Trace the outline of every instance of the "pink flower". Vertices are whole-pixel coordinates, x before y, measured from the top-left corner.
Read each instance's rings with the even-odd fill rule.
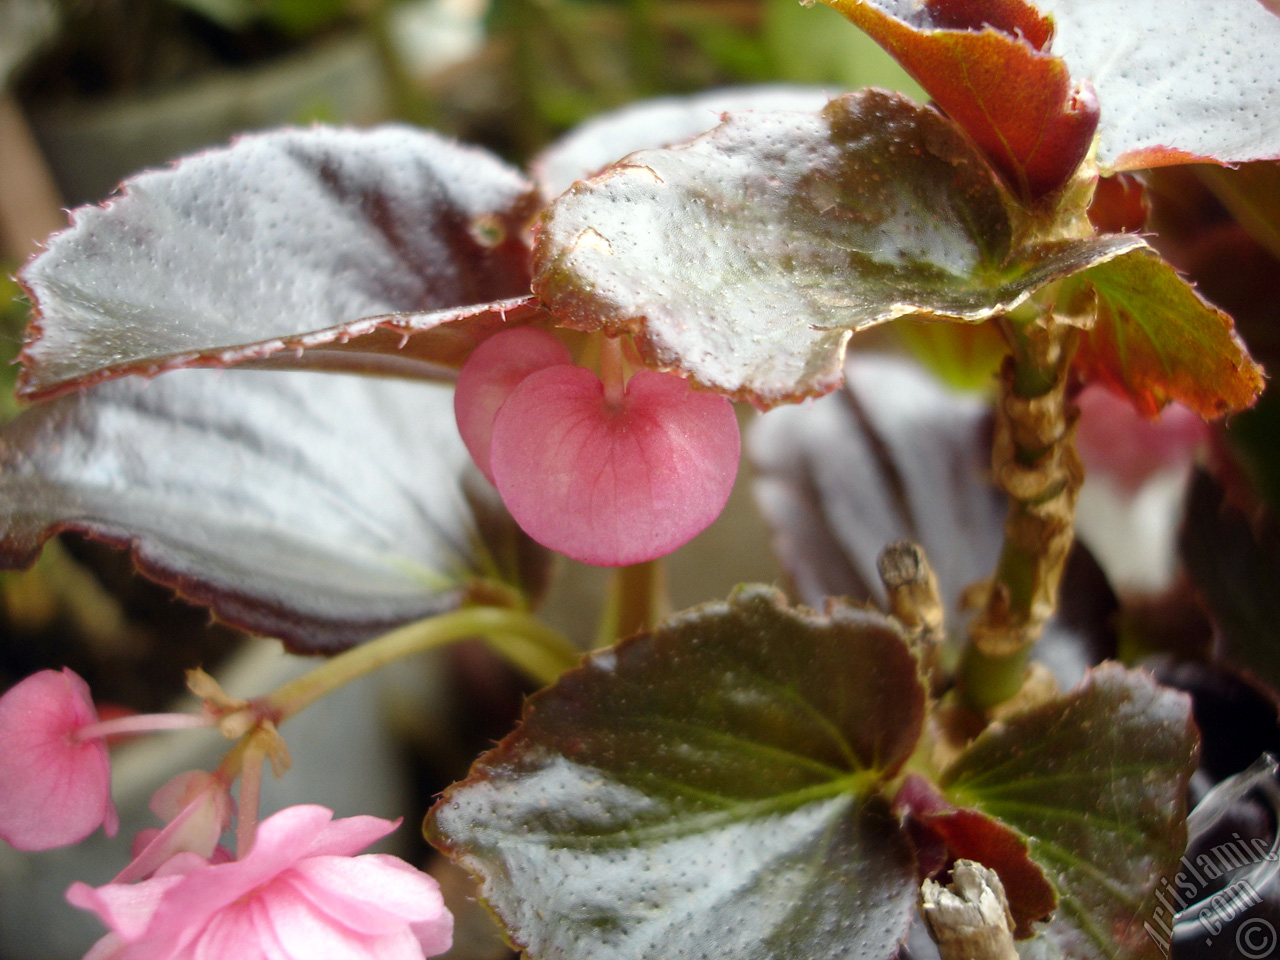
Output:
[[[722,511],[735,480],[740,450],[738,427],[731,403],[719,395],[693,391],[680,377],[646,370],[635,373],[613,399],[597,374],[572,364],[568,350],[551,334],[533,327],[501,332],[478,346],[459,374],[454,408],[461,433],[478,466],[491,479],[516,522],[535,540],[574,559],[606,567],[642,562],[670,553],[706,528]]]
[[[453,923],[434,879],[391,856],[355,853],[394,830],[399,823],[367,816],[334,820],[331,810],[307,804],[286,809],[260,823],[253,848],[242,860],[214,864],[193,853],[178,853],[150,879],[135,884],[110,883],[96,889],[77,882],[66,893],[71,904],[95,912],[111,931],[94,946],[84,960],[193,960],[204,957],[243,960],[417,960],[449,949]]]
[[[26,678],[0,697],[0,837],[19,850],[42,850],[80,842],[101,824],[108,835],[114,835],[119,821],[110,794],[110,770],[106,746],[100,737],[80,739],[79,732],[98,721],[86,682],[65,667],[62,671],[45,670]]]
[[[1082,391],[1076,401],[1081,411],[1076,436],[1080,456],[1089,472],[1107,476],[1122,493],[1133,495],[1156,474],[1169,469],[1189,466],[1210,435],[1210,429],[1200,416],[1181,404],[1171,403],[1154,419],[1144,418],[1129,401],[1104,387],[1093,385]]]

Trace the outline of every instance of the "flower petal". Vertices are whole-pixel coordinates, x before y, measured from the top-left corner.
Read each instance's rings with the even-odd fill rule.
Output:
[[[675,550],[709,525],[724,507],[735,479],[740,449],[738,427],[731,403],[718,395],[692,391],[680,377],[649,371],[638,372],[628,383],[624,400],[615,408],[607,403],[601,382],[591,371],[571,366],[554,366],[529,375],[514,389],[495,417],[490,455],[496,485],[515,520],[535,541],[585,563],[616,567],[655,558]]]
[[[0,698],[0,837],[18,849],[41,850],[80,842],[102,823],[110,836],[119,822],[110,795],[110,768],[105,744],[99,739],[78,741],[75,732],[97,720],[87,684],[78,675],[67,669],[40,671],[17,684]]]
[[[490,447],[494,418],[513,389],[528,375],[549,366],[572,363],[568,349],[551,333],[535,327],[518,327],[498,334],[483,342],[471,355],[459,373],[454,396],[455,416],[462,438],[476,465],[491,482]]]

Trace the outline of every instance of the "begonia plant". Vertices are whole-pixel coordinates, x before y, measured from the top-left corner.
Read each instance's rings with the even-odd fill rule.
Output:
[[[1178,677],[1177,664],[1145,669],[1135,611],[1074,541],[1085,458],[1130,494],[1163,469],[1187,470],[1216,441],[1204,422],[1248,409],[1264,389],[1262,372],[1227,316],[1185,279],[1144,232],[1150,197],[1124,173],[1158,166],[1280,158],[1280,18],[1257,0],[826,0],[886,48],[933,98],[929,104],[878,89],[850,92],[762,89],[659,102],[591,123],[535,160],[530,178],[479,149],[396,126],[365,131],[317,127],[248,136],[133,179],[101,205],[72,212],[71,225],[19,272],[33,306],[18,393],[33,402],[0,433],[0,553],[10,566],[34,562],[45,540],[72,531],[128,550],[139,569],[226,622],[330,659],[280,689],[247,700],[191,675],[201,713],[97,722],[87,689],[71,672],[35,674],[0,699],[0,836],[16,847],[42,849],[115,824],[106,783],[106,734],[209,726],[235,743],[216,771],[190,771],[157,796],[165,827],[145,835],[114,882],[67,894],[110,931],[89,956],[429,957],[449,947],[450,922],[432,879],[383,854],[358,854],[394,824],[299,805],[258,822],[258,796],[265,765],[286,768],[292,718],[341,684],[410,653],[481,636],[541,686],[514,730],[446,791],[426,818],[425,836],[473,877],[510,943],[531,958],[1110,960],[1167,957],[1238,921],[1242,911],[1204,905],[1243,870],[1277,860],[1271,835],[1209,881],[1189,847],[1188,808],[1212,785],[1189,838],[1202,846],[1270,796],[1275,763],[1223,762],[1210,738],[1209,682]],[[739,416],[750,421],[745,447],[792,593],[757,584],[661,618],[655,565],[698,535],[725,507],[739,463]],[[1204,546],[1232,522],[1207,474],[1194,482],[1183,544],[1210,615],[1252,673],[1214,672],[1259,692],[1273,724],[1275,653],[1250,654],[1258,587],[1237,595],[1224,559]],[[902,357],[869,357],[854,334],[927,321],[945,355],[984,338],[1001,356],[990,400],[959,394]],[[616,569],[612,597],[601,602],[603,644],[584,653],[540,620],[536,611],[558,555]],[[1229,526],[1229,541],[1255,570],[1271,570],[1267,535]],[[1255,223],[1279,226],[1260,189],[1241,188]],[[1258,904],[1279,904],[1274,872],[1250,872]],[[1234,935],[1236,955],[1257,957],[1259,926]],[[219,843],[236,810],[234,851]]]

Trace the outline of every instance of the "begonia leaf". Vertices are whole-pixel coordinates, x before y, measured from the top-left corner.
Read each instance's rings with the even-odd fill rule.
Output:
[[[1082,161],[1091,145],[1098,120],[1098,105],[1091,88],[1073,81],[1065,63],[1046,48],[1053,34],[1051,23],[1026,0],[984,0],[962,4],[949,0],[930,0],[923,4],[868,0],[825,0],[883,45],[951,117],[965,129],[1023,200],[1034,201],[1064,185]]]
[[[1268,107],[1280,94],[1280,18],[1256,0],[1224,0],[1195,7],[1193,16],[1182,0],[1135,0],[1119,6],[1108,0],[985,0],[973,4],[948,0],[826,0],[884,45],[1002,167],[1007,156],[1067,162],[1088,117],[1075,97],[1096,95],[1097,159],[1103,173],[1205,159],[1230,162],[1280,157],[1280,114]],[[1040,164],[1024,163],[1027,172]]]
[[[920,734],[925,700],[915,661],[892,622],[873,612],[837,603],[826,617],[787,608],[780,595],[766,588],[743,588],[727,603],[708,604],[592,657],[530,700],[518,730],[475,763],[468,779],[450,789],[428,818],[428,837],[481,880],[481,894],[501,919],[511,939],[532,958],[736,958],[756,960],[893,957],[906,934],[916,899],[915,863],[910,844],[877,788],[908,759]]]
[[[725,112],[760,111],[797,111],[820,110],[832,97],[826,89],[780,85],[717,89],[696,95],[654,98],[604,114],[578,126],[538,155],[529,166],[546,199],[552,199],[567,190],[575,181],[588,178],[636,150],[670,146],[706,132],[717,126]]]
[[[945,846],[949,860],[965,859],[978,862],[994,870],[1001,879],[1015,925],[1015,936],[1024,939],[1033,935],[1032,923],[1047,918],[1057,905],[1056,893],[1041,869],[1030,857],[1026,838],[999,821],[972,808],[959,808],[947,801],[935,786],[917,774],[908,774],[895,799],[895,806],[909,816],[916,832],[925,831]]]
[[[1109,664],[1093,669],[1079,687],[1044,704],[1009,716],[980,735],[943,775],[940,784],[951,801],[992,816],[1026,836],[1032,860],[1042,868],[1056,888],[1060,906],[1043,933],[1075,960],[1155,960],[1163,955],[1142,924],[1153,920],[1161,877],[1173,877],[1186,844],[1186,789],[1197,762],[1198,740],[1188,696],[1158,686],[1147,674]]]
[[[1275,691],[1280,691],[1280,595],[1275,588],[1280,572],[1280,528],[1269,510],[1252,517],[1231,503],[1220,486],[1205,473],[1199,472],[1193,480],[1179,542],[1179,556],[1210,615],[1225,655],[1267,683]]]
[[[1005,190],[959,130],[935,112],[896,95],[868,90],[834,100],[820,113],[769,112],[732,115],[711,133],[674,148],[637,152],[593,180],[577,184],[550,207],[541,221],[534,254],[534,291],[563,325],[633,334],[650,364],[688,376],[706,386],[764,407],[828,392],[838,386],[844,348],[850,333],[906,315],[974,322],[1010,310],[1042,286],[1135,247],[1138,238],[1121,236],[1018,245]]]
[[[11,566],[33,562],[44,540],[57,531],[75,531],[130,549],[141,570],[235,626],[280,638],[307,652],[336,650],[404,623],[456,606],[477,578],[503,578],[536,593],[546,573],[547,554],[521,535],[485,483],[468,481],[473,469],[454,425],[450,389],[439,385],[319,373],[185,370],[149,382],[132,380],[106,383],[32,407],[0,431],[0,560]]]
[[[991,425],[988,405],[978,397],[952,391],[905,358],[868,353],[849,355],[844,389],[807,405],[781,407],[758,418],[746,433],[746,451],[753,465],[755,498],[772,532],[773,544],[802,602],[818,605],[828,595],[884,605],[888,602],[877,571],[877,559],[888,544],[907,539],[921,546],[936,574],[949,636],[959,642],[971,611],[964,601],[965,590],[989,575],[1000,554],[1007,505],[990,480]],[[1077,544],[1068,562],[1059,607],[1033,654],[1067,687],[1076,684],[1088,667],[1114,654],[1117,601],[1091,556]]]
[[[1153,417],[1169,401],[1176,400],[1210,420],[1251,406],[1263,387],[1262,373],[1235,332],[1231,318],[1202,299],[1174,268],[1149,249],[1138,249],[1093,267],[1068,282],[1073,287],[1090,286],[1096,293],[1096,321],[1082,337],[1075,363],[1087,379],[1101,381],[1126,394],[1142,414]]]
[[[243,137],[228,148],[194,155],[165,170],[143,173],[125,182],[121,194],[101,206],[75,210],[70,229],[55,235],[19,276],[37,308],[18,389],[27,397],[44,397],[124,373],[154,374],[173,368],[251,363],[428,377],[460,365],[477,339],[499,326],[504,312],[522,309],[528,294],[528,253],[520,234],[536,205],[531,184],[495,158],[424,132],[388,126],[377,130],[288,130]]]

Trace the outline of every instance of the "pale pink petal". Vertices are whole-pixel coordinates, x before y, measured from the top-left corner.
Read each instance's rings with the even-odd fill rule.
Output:
[[[463,440],[475,463],[486,477],[492,481],[489,450],[494,417],[510,393],[526,376],[543,368],[572,362],[568,349],[551,333],[535,327],[517,327],[490,337],[475,349],[459,373],[454,394],[455,417]]]
[[[405,922],[424,922],[447,914],[438,884],[433,878],[393,856],[370,854],[357,857],[317,857],[304,860],[286,874],[301,893],[321,912],[347,927],[364,934],[383,935],[404,927]]]
[[[182,955],[182,960],[268,960],[294,960],[278,939],[267,917],[267,911],[257,896],[230,905],[209,920],[207,924]]]
[[[739,432],[731,403],[717,395],[692,391],[684,380],[671,375],[642,370],[629,380],[623,402],[615,409],[606,402],[601,381],[591,372],[579,367],[556,366],[529,375],[513,390],[495,418],[490,455],[496,485],[513,517],[530,536],[547,547],[584,562],[608,567],[631,564],[666,555],[705,529],[721,512],[732,488],[739,459]]]
[[[1076,431],[1077,448],[1088,472],[1109,477],[1117,488],[1132,495],[1159,471],[1179,466],[1189,466],[1207,441],[1210,433],[1208,425],[1190,409],[1178,403],[1171,403],[1153,420],[1141,416],[1129,401],[1104,387],[1095,385],[1084,389],[1076,400],[1081,412]]]
[[[397,829],[402,824],[402,819],[390,820],[364,815],[335,819],[323,828],[309,845],[304,853],[306,857],[321,856],[353,856]]]
[[[181,882],[182,876],[171,876],[134,883],[111,883],[95,888],[79,882],[72,884],[66,892],[66,898],[73,906],[96,913],[106,926],[126,940],[138,939],[147,930],[165,893]]]
[[[101,824],[109,835],[113,835],[119,823],[110,794],[110,768],[105,744],[99,738],[80,742],[75,732],[97,720],[86,683],[71,670],[43,671],[26,678],[0,697],[0,837],[18,849],[41,850],[79,842]]]
[[[145,830],[140,832],[134,845],[133,860],[115,878],[115,882],[129,882],[150,876],[172,857],[181,852],[192,852],[207,860],[216,852],[219,838],[229,825],[233,803],[224,783],[206,771],[191,771],[174,777],[154,795],[151,804],[153,811],[171,821],[163,830]]]

